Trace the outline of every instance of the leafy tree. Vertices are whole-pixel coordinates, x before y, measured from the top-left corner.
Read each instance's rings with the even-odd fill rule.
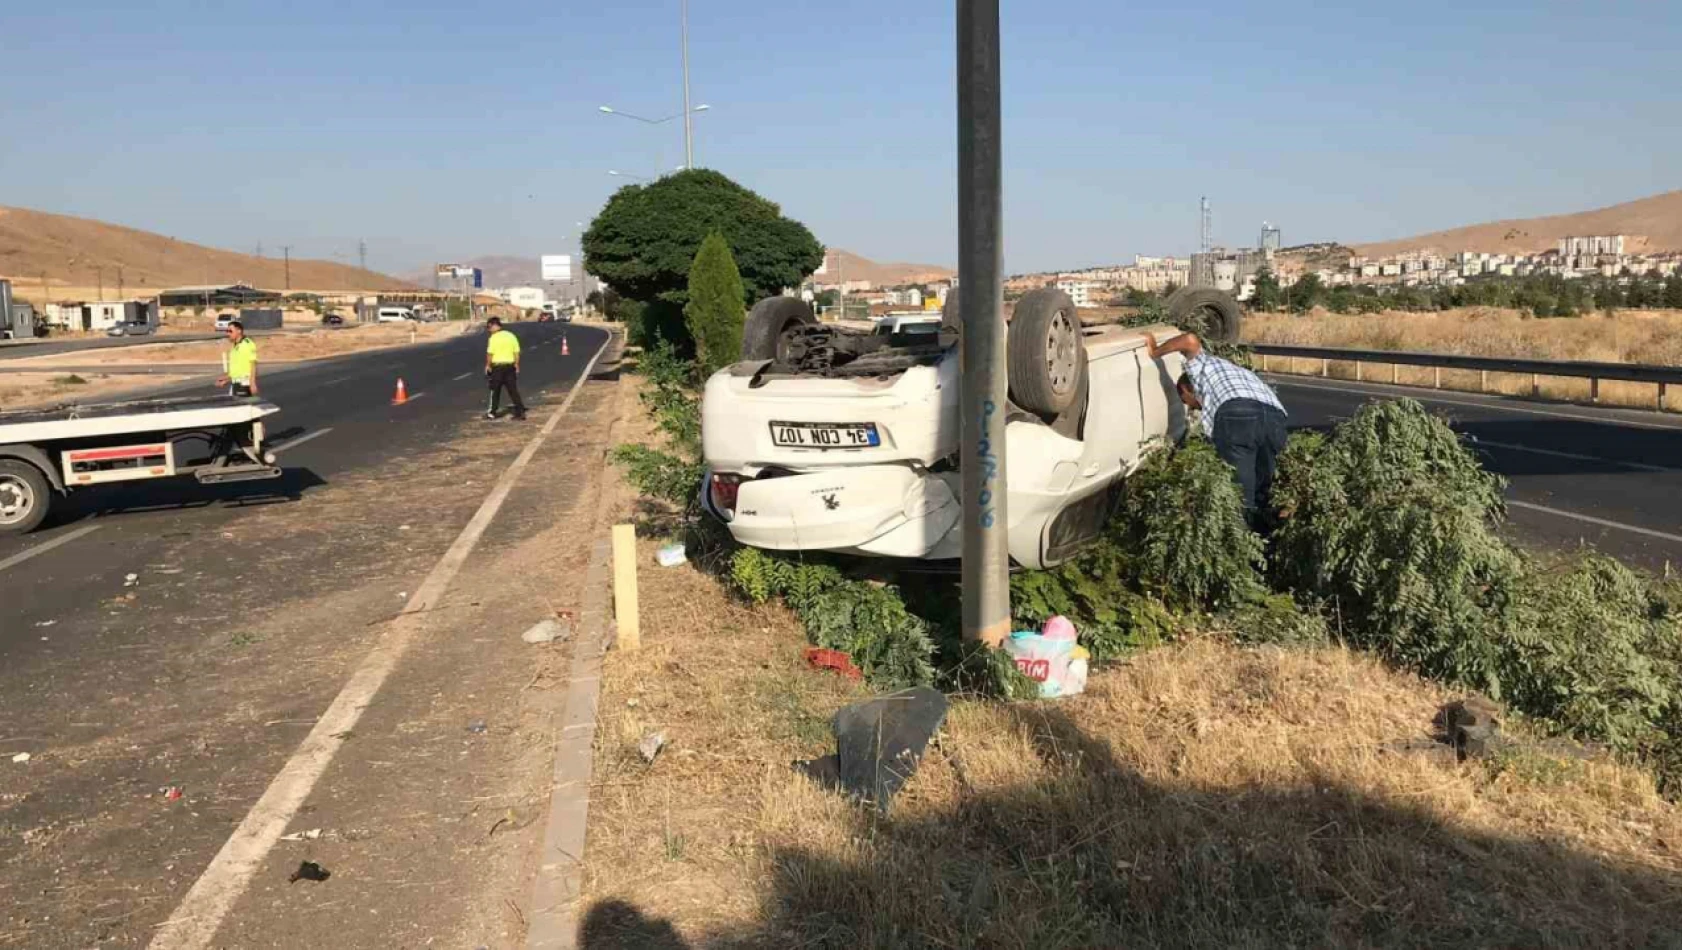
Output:
[[[719,232],[733,252],[744,290],[744,303],[778,293],[785,287],[796,286],[822,263],[823,249],[805,226],[782,215],[778,205],[741,186],[714,170],[694,169],[672,174],[650,184],[626,186],[614,194],[583,236],[583,245],[588,271],[631,299],[646,302],[661,301],[681,308],[687,302],[689,269],[703,241],[711,232]]]
[[[1297,313],[1305,313],[1322,302],[1324,295],[1324,287],[1317,274],[1307,274],[1294,283],[1287,292],[1287,301],[1290,309]]]
[[[1284,299],[1283,293],[1277,278],[1269,268],[1263,267],[1255,275],[1254,291],[1250,301],[1255,310],[1266,312],[1281,310]]]
[[[816,295],[814,305],[818,308],[826,308],[835,307],[839,301],[839,292],[833,289],[822,291],[822,292]]]
[[[1682,273],[1674,273],[1665,281],[1663,293],[1663,302],[1665,307],[1675,309],[1682,309]]]
[[[695,341],[699,362],[708,374],[733,362],[741,351],[745,311],[742,281],[729,247],[720,233],[715,230],[704,239],[690,269],[688,284],[688,302],[685,308],[685,322],[691,338]]]
[[[621,297],[611,288],[592,290],[586,297],[586,304],[601,313],[609,319],[617,319],[616,314],[619,309]]]

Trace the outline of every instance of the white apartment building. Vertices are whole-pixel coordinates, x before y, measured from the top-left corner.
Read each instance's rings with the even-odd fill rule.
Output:
[[[1055,285],[1057,289],[1069,295],[1071,299],[1077,308],[1090,308],[1098,305],[1093,299],[1093,295],[1098,289],[1098,284],[1092,281],[1074,280],[1059,280]]]

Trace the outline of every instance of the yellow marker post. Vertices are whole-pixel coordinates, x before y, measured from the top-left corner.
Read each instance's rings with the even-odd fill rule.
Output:
[[[636,563],[636,542],[634,525],[620,524],[612,527],[612,537],[615,615],[617,626],[616,646],[621,650],[634,651],[640,649],[640,633]]]

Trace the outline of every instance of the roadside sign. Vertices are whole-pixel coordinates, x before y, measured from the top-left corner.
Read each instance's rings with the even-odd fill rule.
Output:
[[[572,279],[571,260],[571,255],[544,255],[540,257],[541,269],[541,279],[545,281],[568,281]]]

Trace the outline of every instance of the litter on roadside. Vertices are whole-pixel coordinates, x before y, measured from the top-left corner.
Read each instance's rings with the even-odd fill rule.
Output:
[[[638,750],[646,763],[652,764],[665,746],[667,740],[664,731],[656,731],[645,734],[639,743]]]
[[[474,734],[482,734],[486,732],[488,727],[484,720],[472,720],[467,727],[467,731]]]
[[[948,705],[945,695],[930,687],[914,687],[845,707],[836,714],[831,726],[837,742],[837,754],[795,763],[795,767],[828,788],[837,789],[885,813],[892,798],[913,775],[928,744],[944,720]]]
[[[183,796],[183,791],[181,787],[177,786],[168,786],[161,790],[161,794],[165,801],[175,801],[180,800]]]
[[[682,565],[687,562],[685,545],[680,542],[667,545],[658,549],[657,554],[658,563],[663,567],[673,567]]]
[[[1026,631],[1013,632],[1002,647],[1024,675],[1039,684],[1041,698],[1074,696],[1084,691],[1088,672],[1089,653],[1077,644],[1077,634],[1072,622],[1061,616],[1055,616],[1046,621],[1040,632]]]
[[[843,651],[827,648],[807,647],[804,654],[806,663],[813,669],[827,669],[840,673],[850,679],[857,680],[862,679],[862,672],[853,664],[849,655]]]
[[[323,832],[321,828],[316,828],[305,831],[282,835],[279,840],[286,841],[312,841],[317,840],[322,837]]]
[[[317,863],[310,861],[303,861],[289,878],[289,883],[294,883],[300,880],[319,882],[325,881],[331,876],[331,872]]]
[[[524,632],[520,638],[526,643],[536,645],[560,641],[564,641],[572,636],[570,627],[555,619],[547,619],[536,624]]]
[[[31,754],[27,752],[20,752],[13,756],[11,761],[15,764],[23,764],[29,762],[31,758]]]

